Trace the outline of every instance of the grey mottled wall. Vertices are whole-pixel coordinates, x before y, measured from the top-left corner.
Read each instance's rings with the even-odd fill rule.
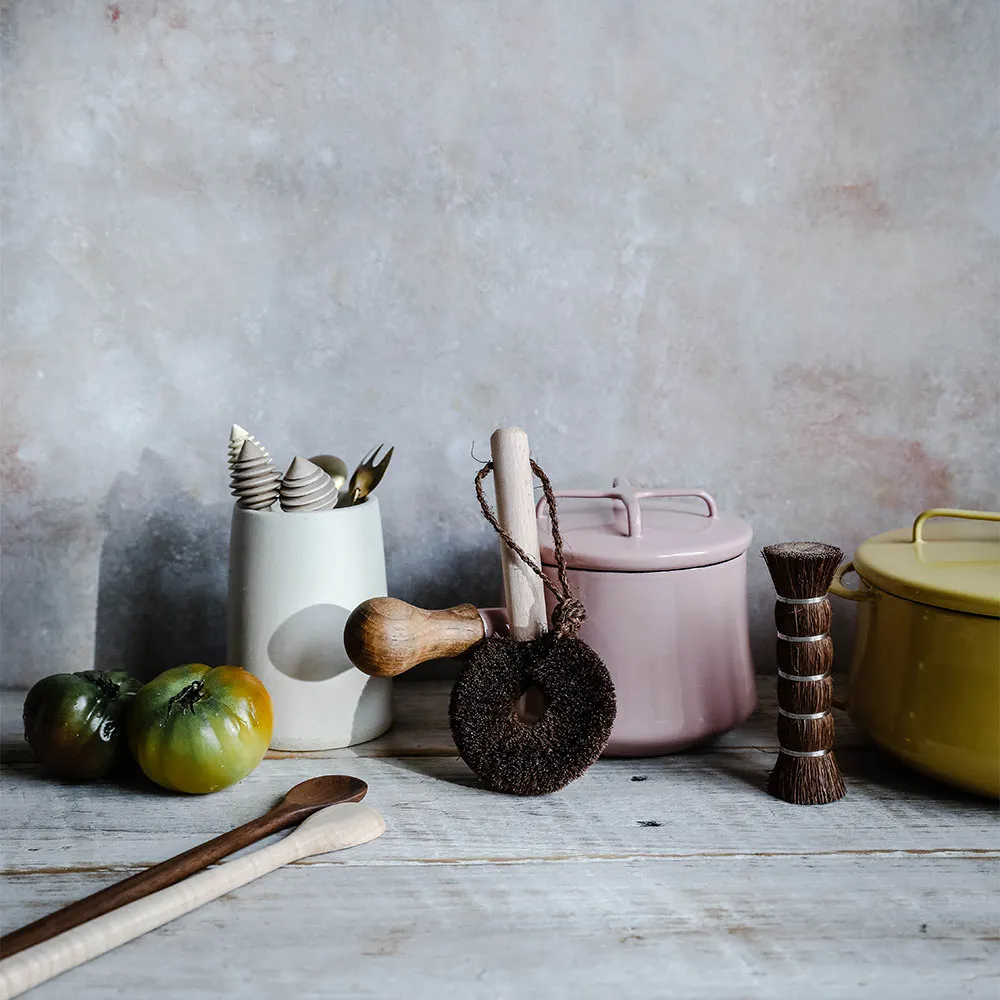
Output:
[[[228,506],[223,456],[230,422],[248,425],[279,458],[330,450],[354,459],[381,439],[398,449],[383,491],[392,593],[433,604],[497,599],[497,549],[473,502],[469,449],[503,421],[526,426],[538,458],[560,485],[597,484],[622,471],[643,484],[705,486],[755,526],[757,544],[799,535],[834,540],[846,548],[933,505],[996,506],[998,487],[998,364],[997,5],[991,0],[751,0],[440,2],[157,0],[4,0],[3,681],[22,684],[55,670],[129,664],[145,672],[188,658],[222,658]],[[751,577],[754,647],[768,665],[771,589],[757,559]]]

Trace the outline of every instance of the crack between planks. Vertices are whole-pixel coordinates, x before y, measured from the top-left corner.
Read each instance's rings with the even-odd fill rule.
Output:
[[[1000,851],[992,849],[868,849],[860,850],[804,852],[800,851],[736,852],[700,852],[596,854],[580,855],[546,855],[513,857],[491,856],[475,858],[379,859],[362,861],[314,859],[303,859],[295,865],[330,867],[359,866],[384,867],[429,865],[478,866],[553,863],[608,863],[636,861],[735,860],[780,858],[793,859],[826,858],[934,856],[954,860],[1000,859]]]
[[[416,858],[345,860],[304,859],[290,863],[296,867],[384,867],[434,865],[453,866],[475,866],[565,863],[700,860],[736,860],[782,858],[792,859],[873,857],[900,858],[916,857],[961,860],[1000,859],[1000,850],[968,848],[889,849],[871,849],[812,851],[709,852],[641,852],[614,854],[547,855],[506,857],[492,856],[461,858]],[[42,874],[53,875],[79,875],[134,872],[144,870],[150,866],[143,864],[55,866],[32,868],[15,868],[0,870],[0,876],[11,878],[28,877]]]

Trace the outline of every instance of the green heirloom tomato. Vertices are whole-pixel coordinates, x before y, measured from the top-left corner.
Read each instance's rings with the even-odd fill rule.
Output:
[[[271,698],[262,683],[249,672],[234,666],[209,667],[203,664],[188,664],[167,670],[139,690],[128,717],[128,739],[133,755],[148,778],[165,788],[190,793],[204,793],[220,790],[242,779],[258,766],[270,742],[273,725]]]
[[[141,687],[140,682],[121,671],[102,672],[87,671],[52,675],[37,682],[27,694],[23,708],[23,718],[25,738],[41,762],[55,774],[70,779],[91,779],[105,776],[118,764],[128,760],[125,737],[125,723],[128,704]]]

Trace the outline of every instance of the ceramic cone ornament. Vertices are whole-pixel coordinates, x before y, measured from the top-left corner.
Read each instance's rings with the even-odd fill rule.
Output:
[[[300,456],[296,456],[292,461],[282,480],[280,488],[280,502],[282,510],[290,512],[326,510],[335,507],[339,498],[339,490],[330,476],[314,463]]]
[[[248,438],[242,444],[231,473],[231,493],[237,497],[239,506],[255,510],[265,510],[271,507],[279,496],[280,477],[270,457],[252,439]]]
[[[260,441],[255,438],[244,428],[234,423],[231,428],[228,449],[228,461],[231,470],[235,464],[244,442],[250,439],[265,458],[270,458],[268,451],[261,445]]]

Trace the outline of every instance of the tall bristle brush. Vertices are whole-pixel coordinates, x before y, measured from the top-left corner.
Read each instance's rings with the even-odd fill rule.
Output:
[[[832,617],[831,605],[826,595],[844,552],[835,546],[814,542],[786,542],[765,547],[762,552],[777,593],[774,616],[777,632],[778,758],[766,784],[769,794],[792,804],[824,804],[838,800],[847,793],[843,778],[832,749],[834,741],[834,720],[831,712],[833,689],[831,674],[834,647],[829,633]]]

